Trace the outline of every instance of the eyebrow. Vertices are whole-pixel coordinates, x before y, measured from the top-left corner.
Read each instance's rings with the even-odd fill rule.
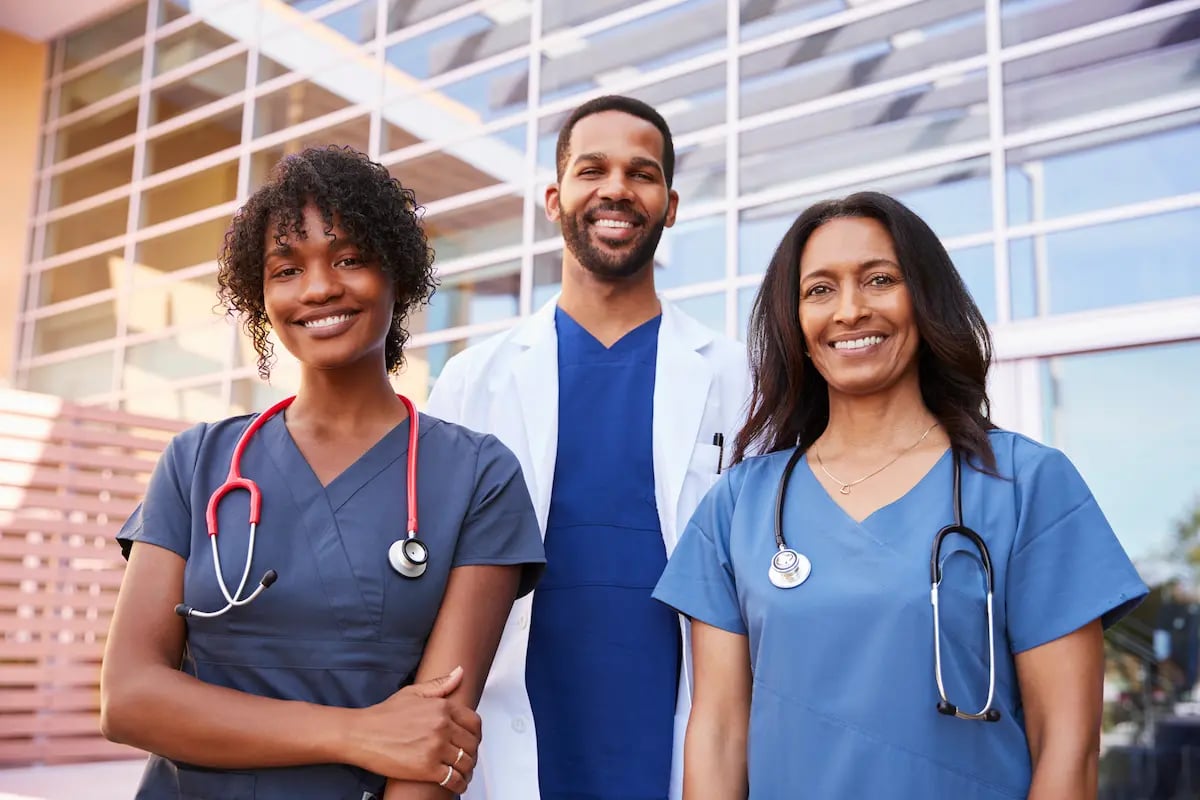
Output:
[[[886,258],[873,258],[859,263],[856,268],[858,272],[862,272],[874,267],[882,266],[886,266],[900,269],[900,265]],[[820,277],[833,277],[834,274],[832,270],[825,268],[815,270],[801,278],[801,282]]]

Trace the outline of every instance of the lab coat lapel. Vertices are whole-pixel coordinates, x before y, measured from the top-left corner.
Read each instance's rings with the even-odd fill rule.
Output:
[[[687,470],[701,434],[700,427],[706,406],[711,377],[709,365],[698,350],[711,341],[711,334],[704,328],[675,312],[668,303],[663,302],[657,354],[653,410],[653,459],[655,474],[655,493],[663,537],[669,554],[677,541],[679,525],[687,521],[677,519],[678,506]]]
[[[513,376],[529,452],[534,503],[540,528],[544,536],[547,524],[557,452],[558,404],[557,338],[554,317],[557,297],[542,308],[523,325],[514,341],[525,350],[514,359]]]

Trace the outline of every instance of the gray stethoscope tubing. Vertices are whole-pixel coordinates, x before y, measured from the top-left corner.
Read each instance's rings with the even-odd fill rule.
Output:
[[[935,679],[940,699],[936,707],[940,714],[966,719],[996,722],[1001,718],[1000,712],[992,707],[995,685],[995,659],[993,601],[994,579],[989,550],[980,535],[963,524],[961,489],[961,460],[957,450],[954,455],[953,489],[954,523],[941,529],[934,538],[931,559],[931,601],[933,608]],[[951,534],[959,534],[969,539],[978,550],[987,586],[986,604],[989,656],[989,685],[987,699],[982,709],[975,713],[963,712],[947,699],[942,674],[940,646],[939,589],[941,578],[940,550],[944,539]],[[776,496],[774,533],[777,550],[772,559],[768,577],[778,588],[791,588],[804,582],[812,569],[807,558],[787,545],[783,532],[783,515],[786,490],[795,467],[805,452],[802,448],[797,447],[785,465]]]

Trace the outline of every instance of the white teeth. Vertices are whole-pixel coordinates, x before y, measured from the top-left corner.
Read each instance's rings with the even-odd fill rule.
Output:
[[[593,223],[596,227],[619,228],[625,229],[635,227],[632,223],[620,220],[602,219],[598,219]]]
[[[833,348],[841,350],[851,350],[862,349],[882,342],[885,337],[879,336],[869,336],[858,339],[833,342]]]
[[[301,323],[307,328],[322,328],[332,326],[349,319],[351,315],[347,313],[308,321]]]

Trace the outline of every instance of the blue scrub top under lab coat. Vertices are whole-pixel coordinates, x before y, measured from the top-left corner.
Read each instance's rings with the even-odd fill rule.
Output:
[[[388,565],[387,548],[406,533],[406,478],[409,421],[399,424],[324,488],[295,444],[280,413],[268,420],[249,442],[242,459],[241,474],[256,481],[262,492],[262,511],[248,584],[253,587],[268,568],[277,571],[279,580],[252,603],[215,619],[188,619],[183,671],[203,681],[261,696],[353,708],[376,704],[412,681],[440,606],[451,568],[467,565],[524,565],[521,593],[530,591],[545,560],[538,525],[516,457],[495,438],[421,415],[417,482],[420,537],[429,548],[428,570],[417,580],[401,577]],[[240,417],[213,424],[200,424],[176,436],[162,455],[143,500],[118,535],[127,553],[133,542],[159,545],[186,558],[183,601],[201,611],[215,610],[225,604],[215,577],[204,513],[210,494],[224,481],[235,444],[252,417]],[[348,765],[326,765],[235,771],[201,769],[151,754],[137,797],[141,800],[362,800],[364,792],[381,794],[385,779]],[[248,533],[248,494],[237,490],[220,503],[218,542],[226,584],[234,591],[243,570]]]
[[[812,574],[804,584],[784,591],[768,582],[768,567],[775,550],[773,518],[777,485],[791,450],[749,459],[728,471],[700,505],[674,552],[654,595],[692,618],[748,638],[753,678],[748,753],[750,798],[762,798],[1015,800],[1028,795],[1031,767],[1013,655],[1063,636],[1098,618],[1111,626],[1148,593],[1079,473],[1062,453],[1009,431],[992,431],[990,437],[1001,479],[962,465],[963,522],[981,535],[989,548],[995,576],[996,694],[994,705],[1003,716],[996,724],[937,714],[929,565],[934,534],[953,521],[952,492],[953,459],[948,451],[905,496],[856,523],[821,486],[804,458],[798,463],[787,491],[784,534],[789,546],[811,558]],[[943,675],[949,700],[970,713],[983,706],[988,684],[985,586],[975,548],[962,536],[949,536],[943,546],[940,603]]]

